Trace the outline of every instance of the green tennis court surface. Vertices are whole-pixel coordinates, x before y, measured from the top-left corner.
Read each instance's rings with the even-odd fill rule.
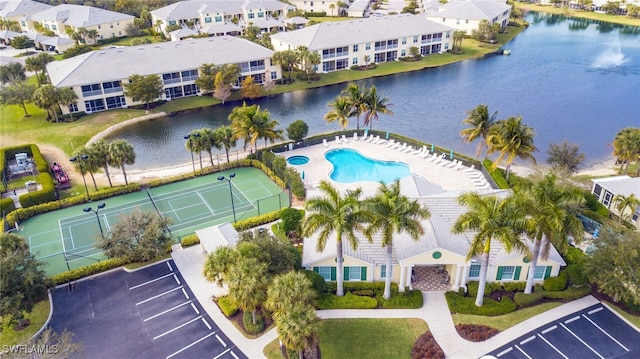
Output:
[[[48,275],[52,275],[91,264],[105,259],[103,253],[93,245],[101,236],[100,226],[106,238],[108,237],[110,228],[117,223],[122,215],[130,213],[135,209],[159,213],[170,222],[169,229],[173,237],[178,239],[199,229],[234,220],[234,208],[236,220],[241,220],[290,206],[288,195],[261,171],[254,168],[238,168],[232,171],[223,172],[153,188],[141,191],[47,213],[36,216],[20,224],[23,229],[17,233],[27,239],[32,253],[40,260],[48,264],[45,268]],[[106,203],[105,208],[99,210],[97,218],[94,212],[84,212],[82,208],[91,207],[95,210],[100,203]],[[221,175],[226,177],[235,171],[236,175],[231,182],[231,191],[227,180],[220,181],[216,178]]]

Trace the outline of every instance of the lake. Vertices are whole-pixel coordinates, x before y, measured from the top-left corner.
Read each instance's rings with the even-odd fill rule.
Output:
[[[586,157],[585,165],[590,165],[611,158],[611,143],[616,133],[624,127],[640,126],[640,28],[568,18],[540,13],[528,13],[527,18],[531,26],[503,47],[511,51],[511,56],[493,55],[436,68],[366,80],[367,86],[374,85],[392,104],[393,117],[381,116],[374,129],[387,130],[470,155],[475,153],[475,144],[463,144],[459,135],[466,112],[481,104],[487,104],[491,112],[498,111],[498,118],[522,115],[523,122],[536,130],[535,143],[539,150],[534,156],[543,164],[550,143],[558,143],[565,139],[579,144]],[[130,126],[111,135],[110,139],[123,138],[134,146],[137,156],[136,163],[130,168],[143,169],[191,162],[190,153],[186,150],[184,136],[195,129],[229,124],[227,117],[232,108],[242,103],[236,102]],[[337,130],[338,124],[327,124],[322,118],[328,110],[327,105],[347,84],[299,91],[251,101],[270,111],[272,118],[277,119],[283,129],[298,118],[309,123],[310,135]],[[348,127],[355,129],[354,118]]]

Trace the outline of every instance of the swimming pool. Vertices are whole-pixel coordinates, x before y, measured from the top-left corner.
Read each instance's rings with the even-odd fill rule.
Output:
[[[364,156],[357,151],[350,149],[334,149],[325,153],[325,158],[333,165],[333,169],[330,175],[331,180],[341,183],[351,183],[360,181],[379,182],[390,183],[396,180],[409,176],[410,174],[409,166],[401,162],[373,160]]]
[[[310,159],[306,156],[300,155],[295,155],[288,158],[287,157],[287,162],[292,165],[303,165],[308,163]]]

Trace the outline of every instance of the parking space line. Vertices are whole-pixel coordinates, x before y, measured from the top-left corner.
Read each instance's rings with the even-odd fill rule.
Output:
[[[155,340],[173,332],[177,330],[202,318],[202,316],[199,316],[195,318],[174,328],[159,335],[153,338],[153,340]]]
[[[534,335],[520,342],[520,345],[523,345],[535,339],[537,337]]]
[[[171,273],[172,271],[173,273],[173,269],[170,263],[168,262],[166,262],[167,265]]]
[[[516,349],[517,349],[524,355],[529,359],[532,359],[524,350],[519,347],[520,346],[515,345]]]
[[[175,274],[173,274],[174,278],[178,285],[181,285],[181,283]]]
[[[190,303],[192,301],[187,301],[187,302],[177,305],[171,308],[154,315],[143,320],[143,322],[156,318],[162,315],[172,311],[185,305]]]
[[[190,299],[189,296],[184,288],[182,288],[182,291],[184,295],[186,298],[186,299]]]
[[[216,337],[218,340],[223,346],[224,347],[226,348],[227,346],[225,342],[220,338],[218,334],[216,334]]]
[[[212,328],[209,324],[205,318],[202,318],[203,323],[207,326],[208,330],[211,330]]]
[[[588,314],[591,315],[600,311],[604,310],[604,307],[600,306],[602,307],[599,307],[595,309],[588,311]]]
[[[601,355],[594,349],[590,346],[578,336],[564,325],[564,324],[561,323],[560,325],[572,335],[593,352],[602,359],[606,359]]]
[[[199,315],[200,313],[198,309],[197,308],[194,303],[191,303],[191,305],[193,309],[196,313],[197,314]]]
[[[583,313],[584,318],[586,319],[603,333],[606,335],[620,346],[626,351],[628,352],[630,350],[627,348],[621,343],[617,340],[611,335],[598,325],[585,315]]]
[[[137,303],[136,304],[136,305],[140,305],[170,293],[183,288],[180,286],[175,288],[174,288],[159,294],[146,299]]]
[[[212,332],[190,344],[173,353],[166,357],[166,359],[169,359],[182,352],[197,344],[202,341],[215,334],[215,332]]]
[[[235,354],[232,350],[230,353],[235,359],[239,359],[239,357],[235,355]]]
[[[142,283],[129,288],[129,290],[131,290],[136,289],[148,284],[161,280],[170,276],[174,275],[173,273],[169,273],[160,277]]]
[[[545,338],[541,335],[538,335],[541,339],[547,343],[550,347],[560,354],[563,358],[568,359],[569,359],[568,357],[564,355],[561,351],[552,344]]]
[[[565,324],[568,324],[572,322],[580,319],[579,315],[564,321]]]
[[[217,359],[221,357],[225,354],[231,350],[231,348],[230,348],[226,350],[221,353],[212,359]]]
[[[542,331],[542,334],[547,334],[547,333],[552,331],[556,329],[557,329],[557,325],[553,325],[553,326],[546,329]]]
[[[500,357],[512,351],[513,349],[514,348],[510,347],[495,355],[498,357]]]

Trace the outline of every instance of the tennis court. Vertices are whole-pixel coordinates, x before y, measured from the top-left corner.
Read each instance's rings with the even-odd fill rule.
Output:
[[[102,252],[94,246],[102,235],[108,238],[110,228],[117,223],[122,215],[130,213],[136,209],[158,213],[171,222],[168,229],[173,237],[179,240],[182,236],[193,233],[195,230],[222,223],[245,219],[289,206],[289,196],[260,170],[253,168],[238,168],[232,171],[223,172],[153,188],[146,190],[39,215],[19,224],[24,228],[19,234],[27,239],[32,253],[39,259],[49,264],[45,267],[48,276],[94,263],[105,258]],[[105,207],[95,212],[84,212],[84,208],[91,207],[94,211],[100,203],[105,203]],[[231,173],[237,174],[229,181],[218,181],[217,176],[228,178]]]

